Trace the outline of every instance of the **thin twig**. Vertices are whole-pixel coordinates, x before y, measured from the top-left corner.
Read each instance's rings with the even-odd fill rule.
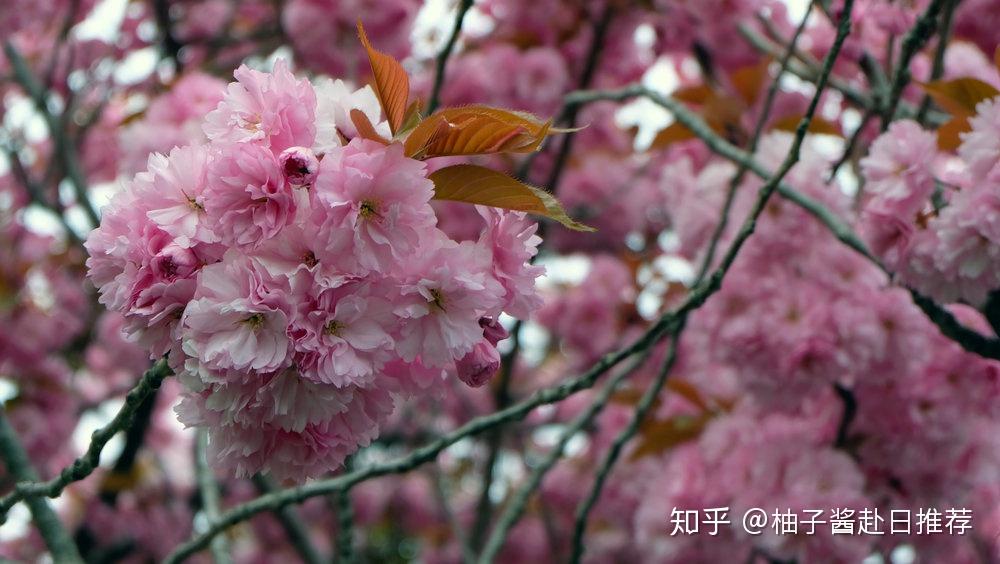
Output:
[[[490,495],[503,438],[503,428],[499,426],[488,431],[485,442],[487,453],[483,468],[483,474],[480,486],[480,493],[476,506],[475,515],[469,539],[469,544],[474,552],[480,549],[492,515],[493,505]],[[513,345],[509,353],[505,354],[502,360],[501,369],[494,393],[494,400],[495,410],[501,410],[509,405],[511,398],[509,390],[517,355],[520,349],[520,336],[522,324],[518,321],[512,332]]]
[[[590,511],[597,500],[610,473],[624,446],[634,437],[662,389],[676,360],[679,335],[683,328],[684,318],[672,333],[667,357],[653,382],[640,399],[627,426],[615,438],[609,450],[606,454],[596,474],[595,482],[584,501],[578,506],[571,549],[570,562],[580,562],[584,550],[583,537]]]
[[[55,562],[74,564],[83,562],[76,546],[47,500],[39,498],[28,499],[28,507],[35,525],[39,531]],[[0,454],[8,472],[18,481],[37,481],[38,476],[23,446],[19,441],[17,433],[8,420],[5,407],[0,407]]]
[[[841,93],[848,102],[864,110],[875,109],[880,105],[871,96],[858,90],[847,82],[834,76],[829,79],[829,87]],[[779,57],[783,51],[783,47],[775,44],[745,24],[741,24],[738,28],[739,33],[758,51]],[[817,78],[818,69],[809,63],[801,60],[791,62],[788,69],[790,73],[806,81],[815,82]],[[950,119],[948,115],[942,112],[931,110],[928,114],[928,123],[935,125],[941,125]],[[897,110],[900,117],[915,117],[917,109],[900,100]]]
[[[482,563],[492,562],[502,548],[510,531],[522,516],[530,498],[541,485],[544,478],[562,456],[569,441],[593,420],[595,416],[604,409],[622,381],[644,365],[653,350],[652,345],[640,355],[635,357],[631,363],[606,383],[587,409],[570,422],[562,432],[556,444],[535,468],[528,481],[520,488],[506,507],[486,544],[480,559]]]
[[[801,35],[810,19],[811,10],[807,10],[795,31],[792,38],[781,59],[778,73],[770,85],[747,148],[747,154],[754,154],[765,127],[782,80]],[[741,163],[736,173],[730,181],[724,203],[720,214],[720,218],[711,236],[704,259],[695,278],[696,282],[700,282],[707,273],[715,257],[718,245],[727,226],[730,212],[739,186],[742,182],[749,168],[748,163]]]
[[[608,2],[599,18],[593,25],[593,36],[578,83],[580,89],[586,89],[590,87],[599,65],[605,39],[615,14],[614,7],[614,2]],[[551,172],[543,188],[552,193],[556,193],[558,185],[565,168],[575,140],[575,133],[570,132],[564,135],[553,165]],[[561,114],[555,121],[571,129],[576,128],[578,115],[581,107],[574,105],[564,105]]]
[[[126,396],[124,404],[110,423],[93,433],[90,444],[86,452],[71,464],[62,470],[58,476],[48,481],[22,480],[15,487],[13,492],[0,499],[0,517],[5,518],[11,507],[25,498],[33,499],[43,496],[53,498],[58,497],[66,486],[89,476],[94,470],[99,462],[100,455],[106,443],[120,431],[130,426],[135,414],[147,396],[160,386],[164,378],[172,373],[165,359],[161,359],[145,372],[139,382]]]
[[[944,70],[945,56],[951,37],[953,17],[956,9],[961,0],[946,0],[947,4],[943,10],[942,19],[938,36],[938,43],[932,67],[930,78],[931,81],[938,80],[943,74]],[[918,110],[916,117],[916,121],[922,125],[925,125],[931,104],[931,97],[925,93]]]
[[[884,109],[881,130],[885,131],[896,116],[896,112],[903,90],[911,78],[909,67],[913,57],[920,51],[933,35],[937,26],[936,22],[938,14],[948,0],[932,0],[924,12],[917,20],[912,28],[908,31],[903,40],[889,98]]]
[[[275,510],[274,514],[281,525],[292,547],[306,564],[322,564],[326,561],[311,541],[307,527],[294,508],[286,506]],[[262,496],[273,492],[278,489],[269,478],[260,474],[255,474],[252,480],[258,491]]]
[[[816,91],[805,114],[798,124],[792,144],[784,160],[774,176],[761,187],[754,205],[744,221],[738,234],[721,265],[707,282],[721,286],[721,281],[742,246],[755,230],[757,220],[780,183],[800,157],[800,149],[827,83],[828,78],[845,39],[850,31],[853,0],[846,0],[834,42],[824,61],[823,68],[816,84]],[[654,383],[643,396],[629,424],[615,439],[596,474],[595,484],[577,510],[570,561],[575,563],[580,561],[584,550],[583,537],[590,512],[599,497],[605,482],[616,462],[623,447],[634,436],[665,382],[676,355],[676,345],[687,315],[682,314],[672,335],[671,348],[668,358]]]
[[[854,153],[858,143],[868,124],[878,112],[874,109],[870,109],[865,111],[860,122],[848,140],[841,155],[831,168],[826,181],[828,184],[834,180],[839,170],[846,162],[850,160]],[[859,190],[856,199],[860,198],[861,189]]]
[[[15,78],[28,95],[46,123],[54,146],[54,153],[60,158],[65,172],[74,190],[77,202],[95,228],[99,224],[99,215],[89,198],[87,184],[77,152],[60,120],[60,116],[55,115],[49,107],[47,92],[33,75],[23,57],[9,41],[5,41],[3,46],[5,54],[13,67]]]
[[[458,6],[454,24],[450,35],[445,45],[437,56],[435,76],[432,90],[426,110],[427,114],[433,113],[437,108],[440,102],[440,95],[445,79],[447,63],[454,49],[461,31],[465,17],[467,13],[474,3],[474,0],[460,0]]]
[[[475,562],[475,557],[461,524],[451,508],[445,486],[445,479],[438,464],[430,465],[428,473],[428,478],[431,482],[435,497],[441,511],[452,530],[452,535],[456,543],[460,547],[463,563],[467,564],[471,564]]]

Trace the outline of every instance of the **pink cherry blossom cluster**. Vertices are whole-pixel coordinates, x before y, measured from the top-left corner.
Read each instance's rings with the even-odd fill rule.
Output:
[[[872,249],[898,274],[900,281],[942,302],[962,301],[978,306],[984,303],[990,292],[1000,288],[1000,250],[1000,141],[1000,98],[981,102],[971,122],[971,131],[963,134],[957,158],[938,153],[935,133],[924,130],[914,121],[897,121],[874,142],[870,154],[861,161],[865,182],[866,203],[862,219],[862,232]]]
[[[382,130],[377,101],[370,88],[353,91],[337,80],[314,84],[295,77],[281,61],[270,74],[240,67],[224,98],[204,121],[208,144],[185,146],[151,156],[147,165],[104,210],[101,226],[88,237],[90,277],[99,288],[101,303],[125,316],[125,329],[155,357],[167,354],[186,391],[177,411],[183,424],[209,428],[211,449],[220,462],[243,477],[265,470],[282,479],[301,479],[334,469],[350,454],[373,439],[393,409],[393,396],[433,388],[443,374],[453,372],[470,385],[483,385],[499,368],[497,342],[508,336],[497,320],[502,312],[525,318],[541,304],[533,284],[544,268],[529,264],[539,242],[536,224],[519,213],[479,207],[482,229],[477,240],[455,242],[438,229],[430,202],[435,192],[424,163],[405,157],[400,143],[386,145],[356,137],[347,115],[357,108]]]

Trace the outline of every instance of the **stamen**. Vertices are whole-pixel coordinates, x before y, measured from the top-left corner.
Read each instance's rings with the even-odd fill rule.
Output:
[[[366,220],[373,218],[380,218],[381,216],[378,211],[380,206],[377,200],[368,199],[361,202],[359,213],[360,217]]]
[[[259,313],[255,313],[243,320],[243,323],[247,324],[251,329],[255,331],[260,328],[263,324],[265,319],[263,314]]]
[[[439,289],[431,289],[430,292],[432,298],[431,302],[435,307],[441,311],[445,311],[445,301],[443,295]]]
[[[345,324],[337,320],[331,320],[324,326],[324,334],[331,336],[340,336],[341,331],[347,326]]]

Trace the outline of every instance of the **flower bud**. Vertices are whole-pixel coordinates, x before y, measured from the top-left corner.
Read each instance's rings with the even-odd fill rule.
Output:
[[[201,265],[197,257],[191,249],[180,246],[175,243],[167,245],[151,259],[150,266],[153,274],[161,280],[172,281],[176,279],[191,277]]]
[[[479,321],[480,326],[484,329],[484,337],[488,342],[494,346],[496,346],[498,342],[509,337],[509,333],[497,320],[487,317],[482,317]]]
[[[456,362],[457,375],[463,382],[471,387],[479,387],[487,383],[498,371],[501,361],[499,353],[485,338],[476,344],[472,351]]]
[[[312,184],[316,177],[319,166],[319,162],[312,150],[304,147],[290,147],[282,152],[279,157],[279,160],[286,179],[290,184],[302,186]]]

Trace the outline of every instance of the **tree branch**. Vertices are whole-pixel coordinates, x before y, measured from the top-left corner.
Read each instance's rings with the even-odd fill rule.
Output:
[[[901,50],[888,101],[883,115],[882,126],[882,131],[886,130],[895,117],[896,112],[903,90],[911,78],[909,67],[912,58],[929,40],[933,35],[937,26],[936,22],[938,14],[947,0],[932,0],[925,11],[918,19],[903,39]]]
[[[83,561],[72,539],[49,504],[47,500],[38,498],[28,499],[28,506],[34,523],[39,531],[55,562],[62,563],[82,563]],[[7,417],[5,407],[0,407],[0,454],[8,472],[18,481],[35,481],[39,479],[37,474]]]
[[[654,347],[650,347],[633,360],[631,364],[608,381],[588,408],[567,425],[561,434],[556,444],[536,467],[529,479],[508,504],[493,531],[481,555],[480,562],[487,563],[493,561],[501,550],[509,532],[521,518],[530,498],[541,485],[544,478],[562,456],[569,441],[593,420],[595,416],[604,409],[622,381],[644,365]]]
[[[194,450],[194,454],[198,487],[204,515],[206,520],[209,525],[218,519],[220,508],[220,495],[219,488],[209,464],[207,455],[208,449],[208,433],[203,429],[198,429]],[[212,539],[210,548],[215,564],[230,564],[232,560],[227,539],[221,535]]]
[[[943,9],[942,19],[938,36],[938,43],[931,71],[930,80],[937,80],[943,75],[944,69],[944,59],[951,36],[953,17],[956,9],[961,0],[946,0],[947,5]],[[930,95],[925,93],[918,110],[916,117],[916,121],[922,125],[926,123],[931,104],[931,99]]]
[[[294,549],[305,564],[324,564],[324,559],[310,539],[308,529],[294,508],[286,506],[277,509],[274,513]],[[267,477],[257,473],[252,479],[260,495],[267,495],[277,490],[272,481]]]
[[[454,24],[450,35],[445,45],[437,56],[436,63],[436,71],[432,90],[426,111],[428,115],[434,112],[438,107],[440,100],[440,95],[446,73],[446,69],[447,63],[455,47],[462,28],[465,16],[474,3],[474,0],[459,0]]]
[[[747,153],[753,155],[755,152],[774,103],[782,78],[787,70],[791,58],[796,49],[798,41],[811,15],[811,8],[803,17],[781,59],[779,72],[770,85],[747,148]],[[720,219],[711,236],[706,253],[695,279],[700,282],[707,273],[714,259],[718,244],[728,224],[729,213],[734,202],[736,193],[749,168],[748,163],[743,162],[739,166],[737,172],[730,181],[724,203],[720,215]]]
[[[4,41],[3,49],[13,68],[15,79],[25,91],[46,123],[53,142],[53,150],[63,164],[63,168],[74,190],[77,202],[95,228],[100,223],[98,214],[89,198],[86,179],[75,148],[62,124],[61,119],[50,110],[46,91],[33,75],[23,57],[9,41]]]
[[[32,479],[21,480],[10,494],[0,499],[0,515],[4,520],[11,507],[23,499],[32,499],[44,496],[52,498],[58,497],[65,487],[90,475],[98,465],[101,452],[109,440],[120,431],[130,426],[137,411],[147,396],[160,386],[164,378],[172,373],[165,359],[161,359],[145,372],[139,382],[126,396],[124,404],[110,423],[94,432],[89,446],[85,454],[78,458],[70,465],[62,470],[59,476],[43,483]]]

